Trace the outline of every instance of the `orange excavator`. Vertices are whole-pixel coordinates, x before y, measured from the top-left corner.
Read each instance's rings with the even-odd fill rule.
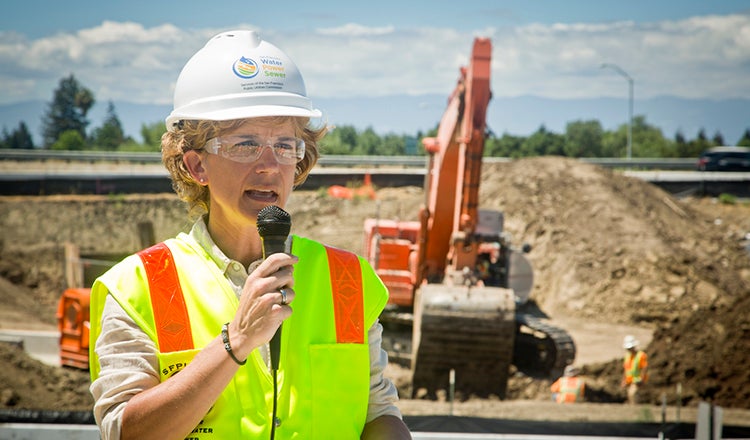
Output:
[[[56,315],[60,334],[60,362],[62,366],[84,369],[89,369],[89,320],[90,288],[68,288],[63,293],[58,302],[58,307]]]
[[[510,365],[556,375],[575,359],[575,347],[570,335],[532,314],[522,312],[531,289],[533,276],[530,264],[523,254],[530,248],[514,249],[503,229],[503,212],[479,209],[479,190],[486,129],[486,113],[491,96],[490,75],[492,45],[489,39],[477,38],[474,42],[469,66],[460,68],[459,79],[440,122],[436,137],[423,139],[423,145],[429,156],[425,181],[425,205],[419,210],[418,221],[401,221],[375,218],[365,220],[364,253],[390,291],[389,306],[381,316],[384,332],[384,344],[391,358],[411,365],[414,396],[426,391],[428,396],[449,388],[449,377],[455,378],[455,390],[465,395],[505,397]]]

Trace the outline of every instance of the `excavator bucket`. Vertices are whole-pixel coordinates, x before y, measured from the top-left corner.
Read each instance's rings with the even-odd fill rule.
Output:
[[[512,290],[498,287],[474,287],[425,284],[419,290],[416,297],[412,349],[413,393],[415,397],[423,390],[434,399],[436,390],[448,390],[450,371],[454,369],[456,390],[465,398],[474,395],[482,397],[493,395],[503,399],[506,392],[509,368],[512,358],[516,324],[514,295]]]

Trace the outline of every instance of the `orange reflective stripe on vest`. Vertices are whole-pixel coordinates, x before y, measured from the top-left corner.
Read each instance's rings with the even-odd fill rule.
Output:
[[[160,352],[165,353],[193,349],[193,341],[188,313],[171,251],[163,242],[137,253],[146,270]],[[362,276],[358,258],[355,254],[326,246],[328,258],[338,343],[364,343],[365,338]]]
[[[160,352],[166,353],[193,349],[193,340],[190,321],[174,261],[172,254],[165,243],[160,243],[138,253],[147,274],[149,288]]]
[[[337,338],[337,343],[364,343],[364,311],[362,289],[362,277],[359,259],[355,254],[326,246],[328,258],[331,284],[333,296]]]
[[[562,380],[559,397],[557,401],[561,403],[572,403],[577,401],[581,397],[582,387],[583,382],[581,378],[575,377],[567,377]]]

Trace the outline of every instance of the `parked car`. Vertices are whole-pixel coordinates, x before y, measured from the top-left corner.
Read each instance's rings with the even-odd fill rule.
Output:
[[[702,153],[699,158],[695,168],[701,171],[746,171],[750,172],[750,148],[746,147],[728,146],[721,146],[712,148]]]

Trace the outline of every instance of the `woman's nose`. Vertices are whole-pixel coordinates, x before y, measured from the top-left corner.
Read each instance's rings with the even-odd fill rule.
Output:
[[[269,166],[278,167],[279,164],[274,153],[273,148],[269,145],[263,145],[259,156],[257,161],[265,166]]]

